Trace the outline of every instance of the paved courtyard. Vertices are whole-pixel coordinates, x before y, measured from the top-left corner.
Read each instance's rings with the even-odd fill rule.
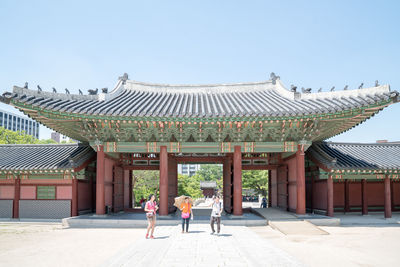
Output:
[[[157,231],[157,239],[153,240],[148,240],[142,239],[121,250],[117,255],[108,260],[103,266],[239,266],[301,266],[301,264],[282,250],[273,245],[267,240],[262,238],[248,228],[240,226],[231,226],[223,227],[223,232],[219,235],[210,235],[210,230],[208,225],[202,224],[197,224],[192,226],[189,233],[182,234],[180,228],[175,226],[166,226],[160,227]]]
[[[305,234],[287,235],[268,226],[251,227],[237,226],[222,226],[222,233],[219,237],[210,235],[208,225],[204,224],[191,225],[190,234],[181,234],[179,226],[162,226],[156,228],[156,239],[147,241],[144,237],[144,229],[114,228],[97,229],[93,228],[63,228],[61,224],[20,223],[2,222],[0,226],[0,266],[155,266],[159,267],[168,266],[332,266],[396,266],[400,259],[400,228],[398,224],[376,225],[349,225],[338,227],[320,227],[327,235],[309,235]]]

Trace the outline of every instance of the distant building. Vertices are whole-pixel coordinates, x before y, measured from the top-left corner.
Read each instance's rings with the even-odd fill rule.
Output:
[[[211,197],[215,195],[216,195],[217,191],[217,185],[216,181],[201,181],[200,183],[200,187],[202,191],[204,196],[207,197]]]
[[[198,164],[179,164],[178,167],[178,173],[184,175],[192,176],[193,175],[200,169],[200,165]]]
[[[71,139],[68,137],[57,132],[52,132],[51,135],[51,139],[57,142],[58,143],[68,143]]]
[[[0,109],[0,127],[4,127],[4,128],[12,131],[19,132],[25,131],[26,134],[31,135],[38,139],[39,139],[39,123],[31,119],[24,116],[17,115],[7,111]]]

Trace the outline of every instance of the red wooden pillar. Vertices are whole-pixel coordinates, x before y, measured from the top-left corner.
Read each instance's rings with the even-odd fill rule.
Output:
[[[75,178],[73,178],[72,181],[72,192],[71,209],[71,216],[78,216],[78,180]]]
[[[178,163],[176,159],[175,158],[173,167],[174,173],[174,193],[175,197],[178,196]]]
[[[391,180],[390,184],[391,196],[391,209],[393,212],[395,208],[394,193],[393,187],[394,185],[393,186],[394,181]]]
[[[102,145],[98,149],[97,153],[97,157],[96,176],[96,213],[97,215],[101,215],[105,214],[105,187],[104,183],[105,175],[105,158],[104,149]]]
[[[235,146],[234,149],[233,164],[234,169],[233,188],[233,214],[237,216],[241,216],[243,214],[242,207],[242,163],[241,146]]]
[[[297,198],[296,213],[299,214],[305,214],[306,210],[305,189],[305,172],[304,151],[304,147],[300,144],[296,153],[297,177],[296,183],[297,187]]]
[[[268,170],[268,207],[271,207],[272,202],[271,193],[272,193],[271,186],[271,170]]]
[[[387,174],[384,180],[384,189],[385,187],[384,194],[384,207],[385,211],[384,214],[385,218],[390,218],[392,217],[391,204],[391,196],[390,179],[388,175]]]
[[[177,196],[177,185],[178,187],[177,180],[177,161],[175,157],[171,154],[170,154],[168,158],[168,211],[170,212],[174,212],[177,208],[173,206],[175,197]]]
[[[160,146],[160,183],[159,210],[159,214],[163,216],[168,215],[168,158],[167,147],[165,146]]]
[[[349,180],[345,180],[344,186],[345,186],[344,194],[345,196],[345,205],[344,210],[345,212],[349,212],[350,211],[349,202]]]
[[[329,176],[327,180],[327,216],[333,217],[334,212],[333,195],[333,181],[332,176]]]
[[[20,175],[18,175],[16,179],[14,181],[14,193],[13,210],[13,218],[19,218],[19,209],[20,191]]]
[[[313,173],[311,176],[311,186],[310,195],[311,193],[310,200],[310,206],[311,212],[314,212],[314,196],[315,180]]]
[[[367,188],[367,181],[366,179],[362,179],[362,215],[367,215],[368,213],[368,205]]]
[[[131,202],[133,202],[132,195],[133,188],[132,181],[133,183],[132,178],[133,180],[132,174],[132,170],[129,170],[129,206],[127,207],[131,208],[133,207],[133,203]]]
[[[90,209],[92,213],[94,210],[94,197],[93,182],[93,178],[90,174],[88,177],[89,181],[90,195]]]
[[[233,212],[232,211],[231,195],[232,185],[231,163],[231,159],[228,157],[226,157],[223,163],[223,196],[224,210],[229,213]]]

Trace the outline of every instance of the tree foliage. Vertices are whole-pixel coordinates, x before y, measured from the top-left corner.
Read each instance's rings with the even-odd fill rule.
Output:
[[[242,172],[242,188],[245,189],[251,189],[255,190],[258,194],[260,194],[264,196],[267,196],[268,188],[268,171],[266,170],[248,170]]]
[[[31,135],[26,134],[24,131],[20,132],[17,132],[6,129],[4,127],[0,127],[0,144],[54,144],[58,143],[51,139],[41,140],[37,139]]]
[[[200,181],[216,181],[218,190],[221,192],[223,183],[222,174],[222,166],[220,165],[204,164],[206,165],[201,165],[200,169],[196,174],[191,176],[185,175],[178,175],[178,195],[186,195],[195,198],[200,198],[204,196],[200,187]],[[136,171],[132,171],[133,183],[133,199],[135,200],[135,204],[138,205],[141,198],[146,198],[151,194],[159,195],[159,171],[134,170]],[[254,171],[242,171],[242,181],[243,189],[253,189],[259,194],[266,196],[268,189],[268,171],[252,170]]]
[[[178,195],[187,195],[193,198],[198,198],[203,197],[202,189],[201,191],[200,187],[200,181],[217,181],[217,188],[222,191],[222,165],[218,164],[202,164],[196,174],[191,176],[181,175],[178,178]]]
[[[203,196],[202,191],[200,188],[200,181],[204,181],[204,178],[197,174],[191,176],[190,177],[186,175],[178,175],[178,195],[184,195],[189,196],[193,198],[199,198]]]
[[[155,194],[157,198],[159,194],[159,171],[139,170],[135,170],[133,171],[132,172],[132,176],[133,182],[132,180],[133,192],[133,198],[135,202],[135,205],[139,205],[140,199],[143,198],[147,199],[150,194]]]
[[[201,166],[200,164],[200,169],[195,173],[200,176],[205,180],[203,181],[214,181],[221,180],[223,175],[222,166],[223,165],[217,164],[202,164]]]

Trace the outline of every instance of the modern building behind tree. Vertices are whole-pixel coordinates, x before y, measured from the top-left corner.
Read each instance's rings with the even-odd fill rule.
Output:
[[[200,168],[200,164],[179,164],[178,167],[178,174],[186,175],[191,176],[195,174]]]
[[[67,136],[61,134],[57,132],[52,132],[51,135],[51,139],[58,143],[66,143],[71,142],[69,141],[73,139],[71,139]]]
[[[39,139],[39,123],[31,119],[24,116],[20,116],[4,110],[0,109],[0,127],[4,127],[6,129],[11,130],[16,132],[20,132],[25,131],[26,134],[31,135],[38,139]]]

